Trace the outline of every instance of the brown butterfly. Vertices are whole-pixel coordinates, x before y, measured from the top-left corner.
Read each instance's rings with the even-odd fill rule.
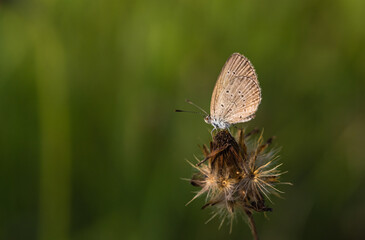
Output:
[[[211,100],[210,109],[210,116],[201,108],[189,100],[186,101],[195,106],[204,112],[205,116],[204,121],[213,125],[214,129],[228,129],[231,125],[248,121],[254,118],[259,105],[261,101],[261,90],[258,82],[256,73],[254,68],[250,61],[244,56],[238,53],[233,53],[226,62],[222,69],[214,88]],[[190,111],[176,110],[178,112],[188,112]]]
[[[258,82],[256,73],[254,68],[250,61],[244,56],[238,53],[233,53],[226,62],[222,69],[214,88],[211,100],[210,111],[210,115],[206,116],[204,120],[208,123],[213,125],[214,128],[225,129],[229,128],[233,124],[246,122],[254,118],[259,105],[261,101],[261,90]]]

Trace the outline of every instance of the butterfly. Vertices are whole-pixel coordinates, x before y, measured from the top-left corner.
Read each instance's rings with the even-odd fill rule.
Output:
[[[254,67],[246,57],[238,53],[234,53],[229,58],[223,67],[215,85],[212,95],[210,107],[210,114],[208,114],[201,108],[188,100],[187,101],[197,107],[205,113],[205,122],[212,125],[216,129],[229,129],[230,126],[234,124],[246,122],[254,118],[259,105],[261,101],[261,90]]]

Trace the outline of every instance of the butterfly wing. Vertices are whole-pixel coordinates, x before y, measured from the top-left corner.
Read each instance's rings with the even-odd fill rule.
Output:
[[[222,110],[220,111],[221,117],[225,122],[232,124],[249,121],[254,118],[256,112],[261,101],[261,90],[258,82],[248,77],[241,76],[233,79],[229,82],[224,89],[222,94],[221,101],[225,102],[226,106],[221,108]]]
[[[215,86],[212,96],[210,109],[211,117],[218,119],[224,119],[226,122],[227,116],[227,111],[231,112],[229,118],[233,110],[229,111],[229,109],[236,103],[233,101],[238,100],[236,95],[235,89],[240,86],[243,88],[239,90],[237,89],[237,95],[239,91],[243,92],[244,90],[245,84],[257,84],[260,94],[260,101],[261,99],[261,91],[258,84],[257,77],[256,73],[253,66],[247,58],[242,55],[238,53],[233,53],[230,57],[226,62],[222,69]],[[249,102],[248,96],[245,95],[245,100]]]

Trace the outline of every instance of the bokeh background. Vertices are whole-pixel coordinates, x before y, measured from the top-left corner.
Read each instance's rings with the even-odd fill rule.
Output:
[[[189,178],[193,171],[184,159],[193,160],[193,155],[201,156],[198,144],[209,143],[211,129],[199,115],[173,113],[175,108],[193,110],[184,100],[188,98],[208,110],[211,93],[220,70],[227,58],[234,52],[244,53],[256,67],[264,97],[255,119],[243,126],[265,128],[264,136],[277,136],[276,146],[282,146],[281,156],[282,170],[289,170],[282,180],[292,182],[294,186],[282,186],[284,199],[274,198],[273,212],[266,215],[255,214],[260,239],[359,239],[365,236],[365,145],[365,93],[365,0],[314,1],[268,0],[229,1],[215,0],[156,1],[138,0],[134,1],[104,0],[97,1],[21,0],[1,0],[0,8],[0,239],[88,239],[251,239],[250,230],[242,219],[235,221],[231,235],[227,225],[218,230],[219,220],[204,224],[211,214],[210,210],[199,210],[205,199],[197,200],[185,207],[196,189],[180,178]]]

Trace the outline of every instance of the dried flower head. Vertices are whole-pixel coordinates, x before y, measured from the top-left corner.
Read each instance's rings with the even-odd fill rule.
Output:
[[[222,217],[220,228],[227,217],[230,219],[232,230],[232,222],[236,212],[244,212],[248,217],[250,227],[255,238],[257,238],[254,222],[252,216],[253,212],[265,212],[273,210],[267,206],[265,200],[271,201],[270,194],[276,194],[283,193],[274,186],[280,183],[279,178],[283,173],[278,170],[281,164],[273,166],[274,162],[277,158],[277,150],[267,150],[273,139],[272,137],[263,143],[262,132],[259,136],[256,141],[252,140],[253,136],[258,134],[259,130],[254,130],[244,135],[244,130],[240,129],[237,133],[237,142],[227,130],[219,131],[214,137],[209,148],[205,145],[201,148],[205,157],[203,160],[197,159],[197,165],[191,164],[198,172],[194,174],[190,181],[192,185],[202,188],[189,203],[201,195],[206,194],[206,203],[202,209],[211,206],[215,209],[213,216],[209,221],[218,215]]]

